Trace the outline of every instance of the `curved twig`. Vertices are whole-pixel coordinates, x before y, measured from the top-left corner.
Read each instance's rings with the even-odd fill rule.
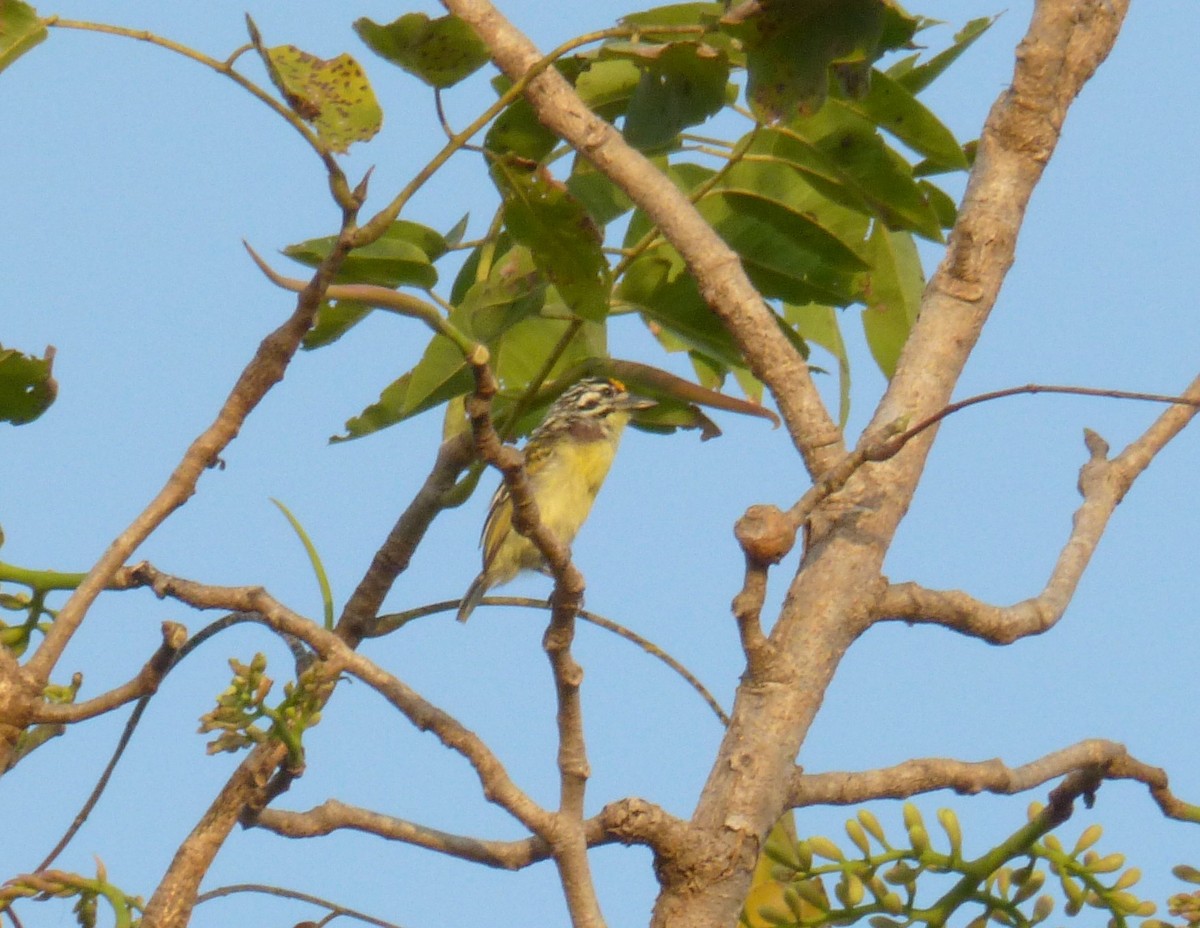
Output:
[[[311,894],[295,890],[263,884],[232,884],[201,893],[196,900],[197,905],[215,899],[239,893],[258,893],[305,902],[327,909],[331,915],[344,916],[381,928],[401,928],[395,923],[386,921]]]
[[[586,609],[580,609],[578,615],[581,620],[611,632],[634,644],[646,653],[662,662],[686,681],[708,705],[723,725],[728,723],[728,715],[707,687],[683,664],[655,643],[619,623]],[[431,615],[454,611],[460,606],[460,600],[445,600],[402,612],[385,614],[378,617],[378,623],[371,637],[381,636],[392,632],[412,621]],[[489,606],[509,606],[548,610],[553,608],[548,601],[533,598],[510,596],[485,596],[479,605]]]

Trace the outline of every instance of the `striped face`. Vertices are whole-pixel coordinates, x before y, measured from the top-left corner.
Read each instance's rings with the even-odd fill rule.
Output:
[[[613,427],[618,430],[626,424],[631,411],[646,407],[653,404],[633,398],[619,380],[593,378],[581,381],[564,392],[551,406],[544,420],[531,435],[530,445],[540,444],[567,435],[578,442],[607,439]]]

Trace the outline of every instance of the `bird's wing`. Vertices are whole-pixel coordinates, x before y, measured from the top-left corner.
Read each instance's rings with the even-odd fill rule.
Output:
[[[502,482],[491,500],[481,535],[480,543],[483,550],[483,563],[485,571],[492,562],[503,541],[510,533],[512,521],[512,504],[506,487]]]

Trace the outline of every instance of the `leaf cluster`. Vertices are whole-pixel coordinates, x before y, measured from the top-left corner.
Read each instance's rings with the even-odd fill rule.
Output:
[[[836,310],[858,304],[876,362],[889,375],[915,315],[924,280],[913,236],[939,241],[955,216],[954,202],[928,177],[969,167],[969,152],[916,97],[991,24],[973,21],[948,48],[924,61],[916,53],[879,68],[880,58],[910,47],[914,34],[929,24],[878,0],[862,0],[846,24],[853,39],[834,42],[819,1],[768,5],[755,18],[728,17],[722,3],[677,3],[629,16],[586,51],[569,45],[546,59],[589,105],[657,164],[737,253],[784,331],[804,354],[811,340],[833,351],[841,369],[844,419],[848,370]],[[424,291],[451,327],[488,347],[500,386],[496,409],[509,437],[527,433],[562,386],[584,375],[623,373],[660,405],[633,423],[644,428],[708,427],[676,377],[608,354],[608,323],[621,315],[638,317],[668,351],[685,351],[702,386],[717,390],[731,374],[753,401],[762,397],[738,346],[705,302],[683,261],[646,214],[588,161],[569,152],[506,79],[492,81],[503,105],[484,134],[481,152],[500,201],[480,238],[464,244],[467,219],[445,234],[409,220],[396,220],[376,243],[351,252],[338,281]],[[434,334],[415,363],[347,424],[343,439],[361,437],[446,404],[448,434],[462,427],[462,413],[454,403],[473,387],[461,348],[443,334]],[[354,28],[373,51],[442,92],[485,64],[476,37],[453,18],[409,14],[386,26],[360,19]],[[380,305],[338,298],[323,306],[306,348],[331,345]],[[312,267],[334,246],[329,237],[291,245],[284,253]],[[779,74],[797,57],[789,44],[799,35],[814,53],[803,74]],[[467,251],[445,297],[436,294],[442,260]],[[788,86],[780,99],[765,94],[782,81]],[[708,123],[717,135],[693,134]]]
[[[320,721],[320,711],[331,684],[320,679],[314,666],[303,671],[297,680],[285,684],[283,698],[276,707],[268,705],[267,700],[275,682],[266,675],[267,659],[260,651],[248,665],[232,658],[228,661],[234,674],[230,686],[218,696],[216,707],[201,717],[200,733],[219,733],[207,746],[208,753],[234,752],[273,740],[281,741],[288,749],[290,766],[297,769],[303,765],[302,734]]]
[[[1030,805],[1029,823],[977,859],[964,857],[961,826],[951,809],[939,809],[936,820],[947,847],[937,848],[919,808],[908,802],[903,808],[904,838],[886,834],[877,817],[865,808],[845,824],[848,848],[820,834],[799,840],[786,820],[772,832],[741,921],[749,928],[772,926],[804,928],[865,922],[873,928],[899,928],[916,924],[939,927],[955,922],[981,928],[991,922],[1016,928],[1030,928],[1047,920],[1061,900],[1063,914],[1075,917],[1087,909],[1105,913],[1110,928],[1126,928],[1137,917],[1144,928],[1165,928],[1165,924],[1149,918],[1156,906],[1129,891],[1141,876],[1136,868],[1124,869],[1125,857],[1118,852],[1102,855],[1093,849],[1103,833],[1098,823],[1085,828],[1069,851],[1054,834],[1040,804]]]

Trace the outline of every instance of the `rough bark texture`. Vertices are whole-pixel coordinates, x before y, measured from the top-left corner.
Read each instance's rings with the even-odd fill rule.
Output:
[[[841,656],[870,621],[867,614],[882,589],[881,563],[920,477],[932,436],[926,433],[891,460],[862,467],[842,491],[823,503],[813,517],[813,542],[792,585],[770,642],[777,648],[767,672],[741,686],[728,731],[692,821],[716,852],[707,860],[669,872],[652,921],[657,928],[726,928],[735,922],[749,886],[754,858],[764,837],[787,805],[786,795],[795,759]],[[865,437],[873,435],[902,416],[914,421],[945,405],[993,305],[1014,254],[1016,239],[1029,199],[1056,144],[1069,105],[1114,44],[1127,3],[1042,0],[1018,52],[1013,84],[995,103],[987,121],[970,181],[944,260],[928,286],[920,314],[890,386]]]

